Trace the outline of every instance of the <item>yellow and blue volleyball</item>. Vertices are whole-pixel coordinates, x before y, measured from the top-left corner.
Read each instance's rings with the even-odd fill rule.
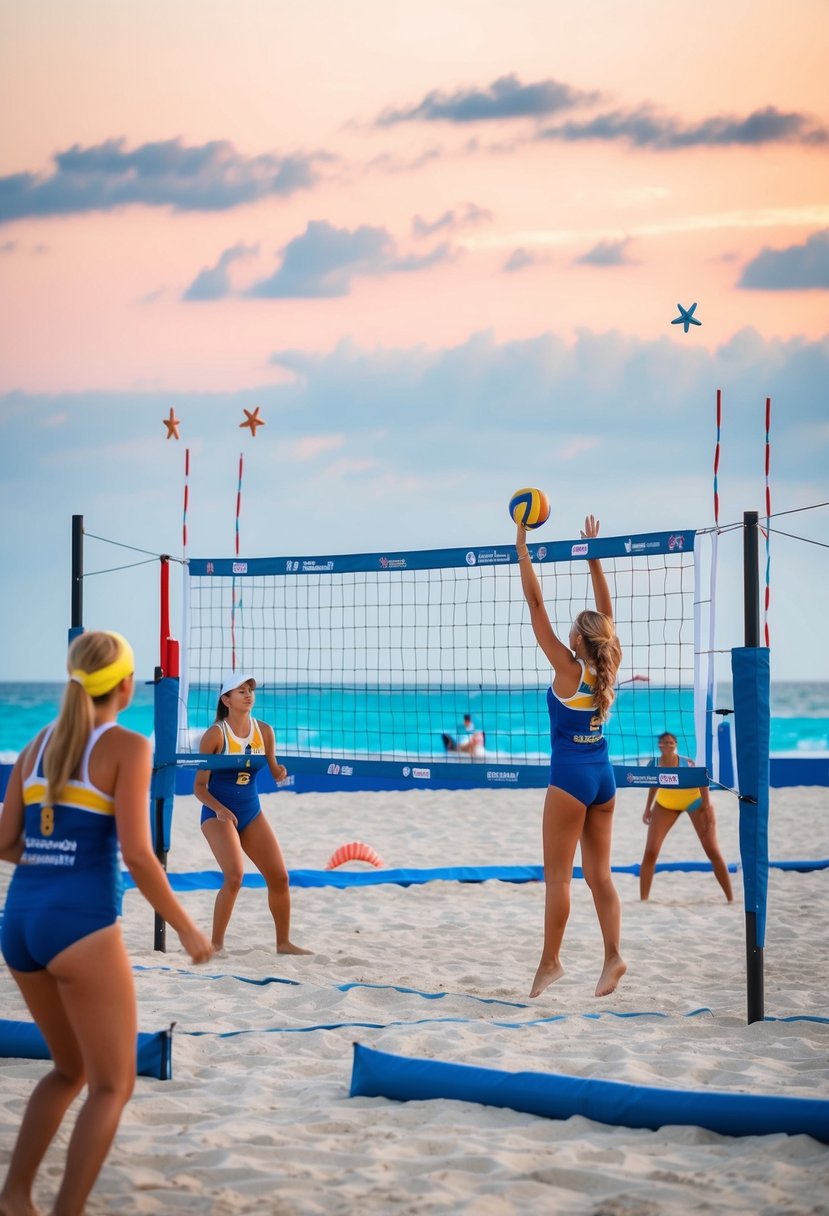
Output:
[[[536,488],[523,488],[516,491],[512,496],[509,503],[509,513],[514,522],[528,529],[534,529],[545,523],[549,517],[550,511],[550,505],[547,495],[542,491]]]

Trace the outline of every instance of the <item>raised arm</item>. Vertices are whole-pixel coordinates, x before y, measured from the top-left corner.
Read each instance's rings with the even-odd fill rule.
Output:
[[[569,648],[556,635],[549,618],[543,599],[540,584],[530,559],[526,541],[526,530],[518,524],[516,546],[522,589],[529,608],[531,623],[536,640],[557,674],[568,672],[579,667]]]
[[[607,581],[602,568],[601,562],[598,558],[588,559],[588,563],[596,606],[596,610],[613,620],[613,605]],[[593,539],[599,535],[599,521],[591,514],[586,517],[584,528],[581,532],[582,539]]]

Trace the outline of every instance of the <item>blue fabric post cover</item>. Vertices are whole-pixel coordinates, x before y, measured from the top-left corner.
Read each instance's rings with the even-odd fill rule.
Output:
[[[732,664],[738,785],[740,795],[739,834],[744,887],[745,911],[756,914],[756,946],[764,948],[768,878],[769,754],[770,740],[770,665],[768,648],[743,647],[732,649]]]
[[[712,1091],[700,1092],[657,1088],[605,1080],[532,1072],[513,1073],[433,1060],[406,1058],[364,1047],[355,1043],[350,1096],[381,1096],[401,1101],[443,1098],[475,1102],[563,1120],[576,1114],[605,1124],[655,1130],[668,1125],[697,1126],[725,1135],[805,1134],[829,1143],[829,1100]]]
[[[36,1024],[27,1022],[0,1020],[0,1058],[36,1059],[49,1060],[50,1054],[42,1034]],[[171,1048],[172,1028],[152,1033],[139,1032],[137,1042],[136,1074],[140,1075],[168,1081],[172,1076]]]
[[[164,677],[154,684],[154,739],[155,743],[154,764],[151,787],[151,801],[154,809],[158,800],[163,800],[163,837],[162,846],[165,853],[170,849],[171,827],[176,781],[176,766],[175,762],[178,722],[179,682],[178,677]],[[156,839],[156,817],[153,812],[151,819],[154,849],[159,845]]]

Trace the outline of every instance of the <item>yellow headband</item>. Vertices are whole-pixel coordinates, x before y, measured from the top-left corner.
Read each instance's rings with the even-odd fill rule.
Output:
[[[119,643],[119,655],[112,663],[93,672],[87,672],[77,668],[70,671],[70,678],[81,685],[90,697],[97,698],[111,691],[125,678],[134,673],[135,664],[133,651],[128,641],[120,634],[112,632],[109,634]]]

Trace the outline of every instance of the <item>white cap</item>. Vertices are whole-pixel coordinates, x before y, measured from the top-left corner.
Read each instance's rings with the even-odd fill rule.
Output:
[[[256,684],[256,680],[252,675],[246,674],[242,671],[237,673],[231,672],[226,675],[222,685],[220,695],[224,695],[229,693],[246,683],[250,683],[255,690]]]

